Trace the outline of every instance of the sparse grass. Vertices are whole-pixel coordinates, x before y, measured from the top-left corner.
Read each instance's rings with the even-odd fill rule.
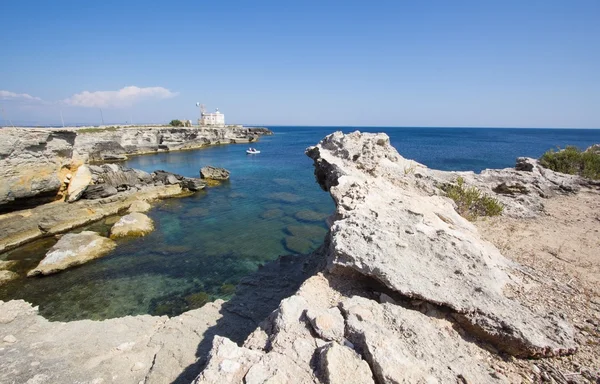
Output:
[[[457,204],[457,212],[462,216],[472,221],[481,216],[496,216],[501,214],[503,210],[503,206],[498,200],[483,193],[477,188],[473,186],[469,187],[465,186],[463,177],[458,177],[455,184],[445,184],[440,187],[446,194],[450,198]]]
[[[540,159],[540,164],[545,167],[554,171],[568,174],[579,175],[591,179],[600,179],[600,153],[592,151],[582,151],[574,146],[569,146],[561,150],[560,148],[556,151],[550,150],[543,154]]]
[[[404,175],[407,175],[414,174],[416,170],[416,166],[415,164],[411,162],[409,166],[405,166],[404,169]]]
[[[107,127],[89,128],[78,129],[77,132],[80,133],[93,133],[104,132],[109,131],[107,132],[112,132],[116,131],[119,127],[111,126]]]

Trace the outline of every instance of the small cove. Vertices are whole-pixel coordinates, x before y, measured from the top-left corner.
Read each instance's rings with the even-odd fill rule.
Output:
[[[212,165],[231,170],[231,180],[188,197],[163,200],[154,205],[149,215],[155,222],[156,230],[144,238],[119,240],[117,249],[104,258],[44,278],[22,278],[0,287],[0,299],[5,300],[20,298],[40,306],[40,314],[51,320],[103,319],[137,314],[176,315],[218,298],[229,299],[240,279],[279,255],[310,252],[320,245],[326,232],[325,218],[335,207],[329,196],[314,181],[312,163],[303,153],[305,148],[315,144],[327,134],[337,129],[349,132],[354,128],[292,127],[273,127],[275,136],[264,137],[254,146],[262,152],[258,155],[245,155],[246,145],[225,145],[198,150],[132,157],[125,166],[151,171],[160,169],[196,178],[201,166]],[[600,132],[596,130],[462,129],[360,128],[365,131],[387,131],[393,144],[403,156],[422,162],[431,167],[447,170],[475,170],[513,166],[516,156],[538,156],[544,151],[557,145],[575,144],[584,147],[600,140]],[[1,255],[0,260],[18,260],[12,269],[22,274],[34,267],[56,240],[51,238],[38,241]],[[102,221],[87,228],[106,233],[110,227]]]

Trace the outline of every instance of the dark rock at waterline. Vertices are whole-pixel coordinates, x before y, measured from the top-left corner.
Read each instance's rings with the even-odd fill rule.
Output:
[[[100,184],[105,183],[116,188],[123,187],[123,186],[130,187],[141,184],[149,184],[153,183],[153,177],[148,173],[140,170],[122,167],[116,164],[105,164],[101,166],[91,166],[89,167],[92,173],[92,181],[96,184]]]
[[[180,182],[183,178],[183,176],[178,175],[165,171],[161,170],[157,170],[152,173],[152,176],[154,180],[161,183],[165,185],[170,185],[179,184]]]
[[[200,172],[201,178],[205,179],[220,180],[228,180],[231,172],[223,168],[216,167],[210,166],[206,166],[201,168]]]
[[[111,185],[105,183],[101,183],[103,184],[88,185],[81,198],[88,199],[96,199],[108,197],[117,194],[118,192],[117,188],[116,188]]]
[[[187,188],[191,191],[196,191],[204,189],[206,186],[206,184],[202,179],[198,178],[190,178],[184,177],[181,181],[180,183],[183,188]]]

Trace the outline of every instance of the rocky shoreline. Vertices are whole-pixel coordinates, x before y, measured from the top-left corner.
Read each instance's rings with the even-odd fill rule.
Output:
[[[478,230],[478,226],[460,216],[439,187],[461,176],[465,182],[497,197],[505,211],[497,220],[547,220],[547,204],[555,199],[571,199],[585,192],[597,211],[600,195],[597,185],[582,178],[555,173],[540,166],[534,159],[520,159],[515,169],[485,171],[480,174],[435,171],[400,156],[384,134],[343,134],[337,131],[306,151],[314,161],[316,181],[332,196],[336,206],[323,246],[310,256],[280,258],[242,281],[230,303],[219,301],[172,318],[139,316],[95,322],[50,323],[37,314],[35,309],[23,301],[0,302],[0,380],[10,382],[129,382],[262,383],[266,382],[337,383],[454,382],[462,383],[555,382],[592,383],[600,379],[598,364],[600,353],[587,346],[600,343],[600,291],[592,285],[584,292],[571,288],[571,294],[590,298],[580,302],[587,309],[566,312],[561,302],[528,300],[527,291],[549,295],[565,288],[540,271],[511,259]],[[562,230],[585,223],[587,233],[600,227],[598,216],[577,219],[573,210],[573,222],[564,222]],[[592,259],[599,244],[592,242],[586,245]],[[584,341],[580,316],[587,316]],[[540,293],[540,286],[552,292]],[[580,360],[578,350],[585,351]]]
[[[196,149],[212,145],[255,142],[262,135],[271,135],[271,131],[265,128],[226,127],[222,128],[190,128],[156,127],[142,127],[57,128],[0,128],[0,177],[4,180],[0,187],[0,214],[33,207],[64,198],[64,183],[67,176],[75,174],[80,165],[98,162],[125,160],[128,156],[162,152]]]

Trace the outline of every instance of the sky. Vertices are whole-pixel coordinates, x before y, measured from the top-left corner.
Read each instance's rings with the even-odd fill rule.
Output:
[[[600,1],[596,0],[372,1],[261,1],[103,1],[0,1],[0,125],[17,124],[41,125],[61,123],[61,113],[66,124],[92,124],[165,123],[173,119],[198,119],[197,101],[224,113],[227,123],[274,125],[507,127],[600,128]]]

